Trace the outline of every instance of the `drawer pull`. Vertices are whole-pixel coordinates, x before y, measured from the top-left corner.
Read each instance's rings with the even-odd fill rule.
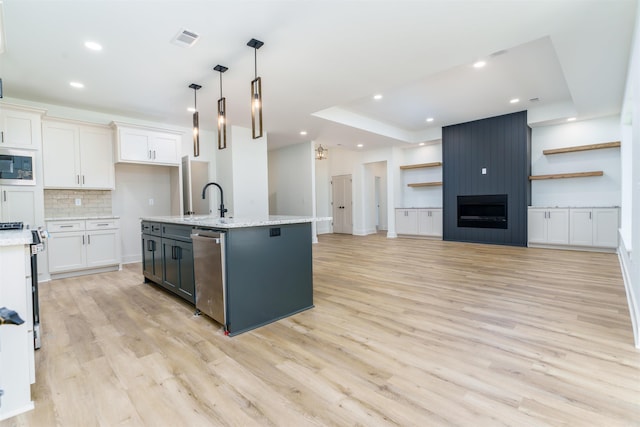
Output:
[[[71,225],[61,225],[58,227],[63,228],[72,228],[75,226]]]
[[[98,223],[100,224],[96,224],[96,226],[108,226],[111,224],[107,223]]]

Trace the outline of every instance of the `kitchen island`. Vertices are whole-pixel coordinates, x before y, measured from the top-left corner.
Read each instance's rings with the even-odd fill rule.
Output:
[[[211,298],[210,286],[216,286],[221,289],[213,304],[221,308],[213,314],[203,311],[223,325],[225,332],[233,336],[313,307],[312,242],[311,222],[331,219],[325,218],[282,216],[272,216],[261,218],[222,218],[209,216],[142,217],[143,272],[146,280],[158,284],[198,307],[209,307]],[[210,246],[219,245],[211,251],[197,249],[207,235],[212,242]]]

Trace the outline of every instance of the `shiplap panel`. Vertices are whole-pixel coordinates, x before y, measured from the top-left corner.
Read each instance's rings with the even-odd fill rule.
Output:
[[[528,179],[530,168],[530,129],[527,124],[527,116],[525,111],[451,126],[443,127],[443,226],[444,240],[462,241],[525,246],[527,241],[527,207],[530,202],[530,183]],[[492,194],[508,194],[508,229],[463,228],[457,227],[457,195],[489,195]],[[487,175],[481,175],[482,168],[487,168]]]

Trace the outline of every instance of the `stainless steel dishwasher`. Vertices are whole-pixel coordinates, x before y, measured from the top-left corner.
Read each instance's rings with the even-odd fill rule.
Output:
[[[226,327],[226,306],[225,251],[225,233],[211,230],[194,229],[191,235],[193,244],[195,287],[195,299],[196,309],[217,321]]]

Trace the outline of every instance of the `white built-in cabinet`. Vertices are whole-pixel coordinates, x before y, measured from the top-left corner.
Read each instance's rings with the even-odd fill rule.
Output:
[[[396,209],[395,214],[396,234],[401,235],[427,236],[434,237],[442,237],[442,228],[443,220],[441,208],[406,208],[404,209]]]
[[[42,194],[36,188],[24,186],[0,186],[0,220],[3,222],[22,222],[26,225],[33,227],[43,224],[38,224],[36,215],[38,206],[36,198]]]
[[[106,126],[82,124],[77,122],[47,119],[42,121],[43,135],[43,153],[44,187],[60,189],[114,189],[113,137],[112,130]]]
[[[117,219],[92,219],[90,220],[56,220],[47,222],[47,228],[50,234],[48,241],[49,273],[54,274],[109,267],[119,267],[120,262],[120,242],[119,223]]]
[[[529,243],[565,245],[569,243],[569,208],[529,208],[528,213],[528,237]]]
[[[543,208],[529,207],[528,212],[528,240],[529,246],[552,246],[572,248],[579,247],[586,249],[599,248],[614,249],[618,246],[619,208]]]
[[[115,149],[117,162],[137,163],[167,165],[176,166],[180,164],[181,158],[181,133],[168,130],[130,124],[126,124],[113,122],[112,124],[116,133],[116,140]]]
[[[570,211],[570,245],[614,248],[618,246],[618,240],[619,214],[617,208],[572,208]]]
[[[9,106],[5,104],[0,105],[0,148],[16,148],[37,150],[40,146],[40,128],[41,112],[35,112],[27,108],[21,108],[18,106]]]

